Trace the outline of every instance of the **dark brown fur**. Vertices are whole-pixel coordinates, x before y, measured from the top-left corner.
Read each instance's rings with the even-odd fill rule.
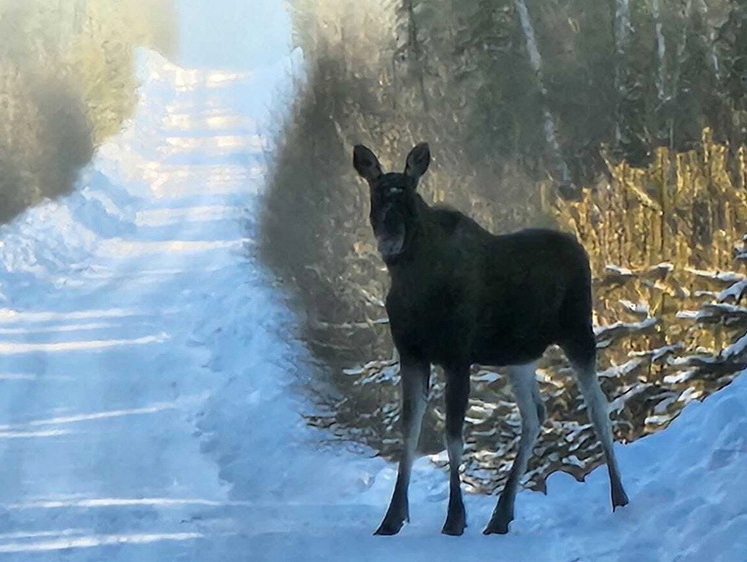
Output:
[[[396,534],[409,516],[407,490],[427,394],[431,363],[443,366],[446,376],[446,440],[450,463],[450,497],[444,534],[461,535],[466,525],[458,468],[462,452],[462,428],[469,395],[471,364],[518,367],[508,371],[522,416],[522,440],[506,486],[485,533],[506,533],[513,516],[515,494],[545,413],[533,371],[525,367],[539,358],[550,344],[560,344],[575,369],[594,424],[604,448],[610,474],[613,508],[628,504],[614,456],[605,399],[599,387],[594,368],[596,349],[592,326],[591,276],[586,250],[571,236],[548,229],[532,229],[504,235],[493,235],[461,212],[427,205],[416,191],[417,183],[431,161],[428,146],[424,142],[413,149],[408,156],[404,173],[383,173],[377,158],[368,148],[358,145],[354,152],[354,167],[370,185],[372,227],[392,281],[386,304],[393,340],[399,353],[403,396],[401,419],[405,442],[392,501],[377,534]]]

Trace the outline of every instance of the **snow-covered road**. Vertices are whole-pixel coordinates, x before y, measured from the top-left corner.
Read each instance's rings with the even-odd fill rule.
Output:
[[[508,536],[483,537],[480,532],[494,505],[494,498],[466,497],[470,527],[462,538],[440,536],[447,494],[447,478],[424,458],[416,463],[411,494],[411,521],[397,537],[372,537],[393,486],[395,468],[379,459],[319,446],[325,435],[304,425],[300,412],[310,409],[298,387],[313,371],[311,361],[293,335],[295,318],[283,303],[281,290],[255,259],[257,195],[263,186],[262,127],[267,105],[287,75],[287,63],[252,74],[181,70],[153,53],[143,53],[139,69],[143,83],[137,115],[122,133],[101,148],[74,194],[28,211],[0,233],[0,560],[255,561],[463,560],[592,561],[747,561],[747,541],[747,376],[701,404],[695,402],[664,432],[619,449],[620,463],[632,504],[612,515],[604,470],[596,470],[584,485],[561,473],[548,480],[548,496],[524,491],[517,499],[517,517]]]
[[[220,465],[230,468],[224,439],[217,455],[211,455],[211,437],[200,427],[211,425],[221,407],[214,402],[231,379],[245,375],[247,367],[258,368],[282,359],[288,345],[267,336],[264,323],[282,330],[282,307],[274,311],[267,281],[253,267],[253,244],[246,213],[262,177],[262,154],[257,119],[264,112],[275,78],[287,72],[282,66],[257,75],[183,71],[152,53],[141,53],[142,84],[138,114],[122,134],[103,147],[73,195],[31,210],[2,230],[0,352],[0,559],[39,555],[97,560],[191,560],[199,543],[210,543],[237,529],[218,517],[206,517],[205,512],[227,505],[229,487]],[[238,405],[259,395],[259,377],[250,393],[233,396]],[[259,447],[263,429],[254,439],[254,456],[266,454]]]

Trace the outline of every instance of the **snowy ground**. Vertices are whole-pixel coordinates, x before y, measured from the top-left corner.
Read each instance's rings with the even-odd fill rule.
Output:
[[[272,280],[254,259],[254,212],[263,177],[258,120],[287,69],[281,66],[251,75],[181,70],[153,55],[143,56],[141,102],[137,116],[122,134],[102,148],[72,196],[31,210],[0,232],[0,560],[299,560],[376,560],[747,561],[747,376],[702,403],[691,404],[669,430],[617,450],[632,504],[612,515],[605,472],[597,469],[584,485],[561,473],[548,479],[548,496],[524,491],[517,500],[517,517],[508,536],[482,536],[496,498],[467,497],[469,528],[462,538],[440,536],[448,492],[445,476],[422,458],[417,464],[411,495],[412,522],[397,537],[372,537],[393,487],[394,467],[380,460],[318,445],[327,436],[305,426],[298,412],[308,409],[296,387],[312,373],[311,361],[293,337],[294,320]]]

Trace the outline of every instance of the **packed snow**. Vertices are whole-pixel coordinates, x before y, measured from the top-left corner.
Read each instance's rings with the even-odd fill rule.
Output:
[[[141,53],[139,66],[142,83],[138,112],[122,133],[100,149],[71,196],[33,208],[0,232],[0,560],[254,561],[471,560],[592,561],[746,561],[747,552],[747,377],[741,377],[703,403],[691,403],[667,430],[616,450],[631,504],[612,514],[606,472],[598,468],[582,484],[562,472],[549,477],[547,495],[526,491],[517,497],[517,516],[507,536],[482,536],[496,497],[467,496],[469,529],[459,538],[439,534],[446,511],[448,484],[445,473],[424,457],[416,463],[410,497],[412,522],[395,537],[371,536],[386,508],[397,468],[368,451],[354,452],[305,424],[301,413],[314,411],[302,388],[315,373],[315,363],[295,335],[296,320],[283,291],[256,257],[256,216],[266,171],[268,110],[299,57],[250,73],[182,69],[152,53]]]

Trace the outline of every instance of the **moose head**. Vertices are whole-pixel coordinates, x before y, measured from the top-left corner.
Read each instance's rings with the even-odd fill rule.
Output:
[[[420,143],[411,150],[406,159],[404,173],[394,172],[384,173],[377,157],[371,150],[362,145],[356,145],[354,149],[353,165],[360,176],[368,182],[370,190],[370,220],[377,242],[378,249],[385,263],[389,265],[395,263],[399,257],[406,253],[408,243],[414,234],[417,203],[416,189],[419,179],[427,171],[430,161],[430,151],[427,143]]]

